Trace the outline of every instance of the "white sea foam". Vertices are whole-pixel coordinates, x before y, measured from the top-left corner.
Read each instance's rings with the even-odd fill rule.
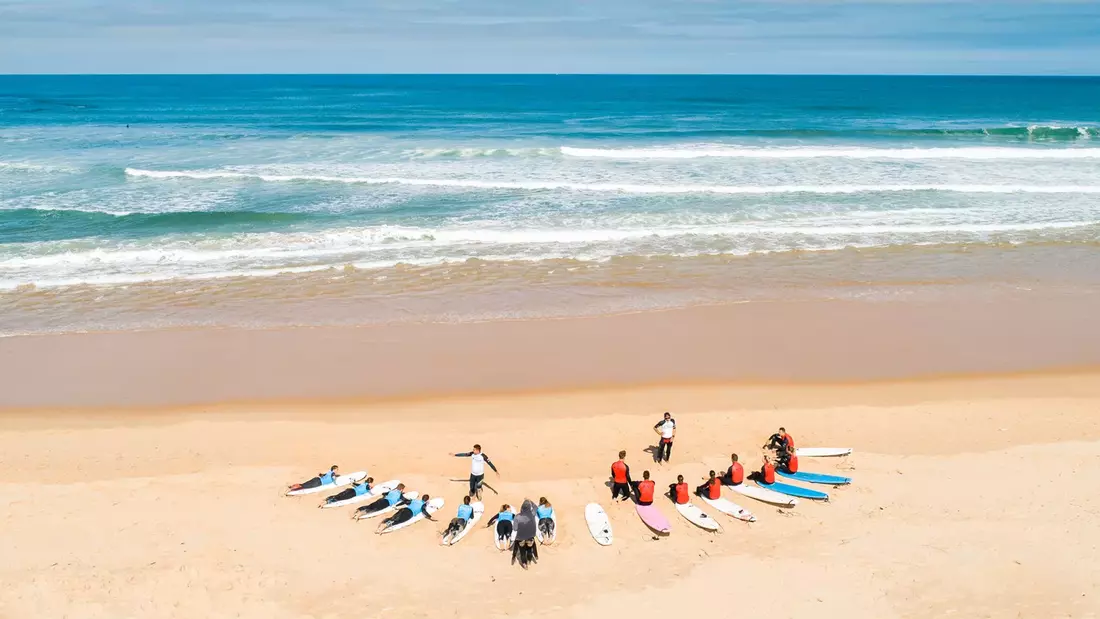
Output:
[[[933,191],[961,193],[987,193],[1100,194],[1100,185],[989,185],[967,184],[894,184],[872,185],[785,185],[763,186],[713,185],[670,185],[615,183],[582,183],[558,181],[503,181],[493,180],[344,176],[305,174],[268,174],[249,172],[219,171],[161,171],[127,168],[126,172],[129,176],[162,179],[190,179],[203,180],[220,179],[257,180],[269,182],[317,182],[380,185],[398,185],[468,189],[533,191],[557,190],[562,191],[638,194],[747,194],[751,195],[804,193],[809,194],[853,194],[857,193]]]
[[[619,159],[685,159],[708,158],[787,159],[828,158],[914,160],[954,159],[985,160],[1027,160],[1036,159],[1059,160],[1100,159],[1100,148],[1058,148],[961,147],[903,148],[849,147],[730,147],[710,145],[700,145],[692,147],[670,147],[617,149],[561,147],[561,154],[572,157]]]

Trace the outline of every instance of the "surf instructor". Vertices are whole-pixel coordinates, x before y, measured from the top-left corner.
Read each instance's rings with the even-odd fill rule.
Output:
[[[676,423],[669,412],[665,412],[662,420],[654,426],[654,430],[661,438],[657,448],[655,460],[658,462],[669,462],[672,448],[672,444],[676,431]]]
[[[487,464],[499,477],[499,472],[488,456],[482,452],[480,444],[474,444],[471,452],[458,453],[450,454],[455,457],[469,457],[471,460],[471,472],[469,480],[469,496],[474,497],[480,500],[481,496],[481,487],[485,477],[484,466]]]

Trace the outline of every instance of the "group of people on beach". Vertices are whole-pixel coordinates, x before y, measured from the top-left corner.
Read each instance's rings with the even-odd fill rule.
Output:
[[[512,549],[512,562],[525,567],[538,560],[536,537],[552,539],[555,533],[555,509],[546,497],[541,497],[537,504],[526,498],[518,510],[506,503],[487,521],[486,528],[494,526],[498,547]],[[712,499],[720,498],[722,485],[740,486],[747,478],[770,484],[775,482],[776,468],[791,473],[798,472],[798,461],[792,436],[781,426],[762,447],[765,451],[761,468],[746,475],[738,455],[731,453],[731,464],[722,475],[712,469],[702,483],[693,489],[694,494]],[[418,515],[435,522],[429,509],[430,494],[407,498],[405,484],[400,483],[370,503],[360,507],[352,514],[352,519],[361,519],[391,509],[392,514],[379,523],[376,532],[380,533],[391,527],[407,522]],[[476,514],[471,500],[481,500],[486,465],[499,475],[498,469],[478,443],[469,451],[451,455],[471,459],[468,493],[441,535],[446,540],[466,530]],[[611,468],[611,500],[634,500],[640,505],[652,505],[656,495],[656,487],[649,470],[643,471],[641,480],[635,481],[625,460],[628,452],[621,450]],[[676,422],[667,411],[653,428],[660,438],[653,450],[655,462],[669,462],[676,433]],[[374,477],[353,482],[348,488],[326,498],[322,506],[368,494],[374,489]],[[290,490],[315,488],[335,483],[340,468],[334,464],[330,469],[303,483],[290,486]],[[667,494],[675,503],[689,503],[692,489],[681,474],[670,486]]]

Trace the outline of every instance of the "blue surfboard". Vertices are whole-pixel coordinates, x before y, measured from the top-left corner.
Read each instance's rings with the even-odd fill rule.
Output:
[[[815,500],[828,500],[828,494],[819,491],[788,484],[778,482],[770,484],[756,482],[758,486],[791,496]]]
[[[777,468],[776,473],[781,476],[795,480],[811,483],[837,485],[846,485],[851,483],[851,478],[847,477],[833,475],[799,471],[800,472],[791,473],[782,471]]]

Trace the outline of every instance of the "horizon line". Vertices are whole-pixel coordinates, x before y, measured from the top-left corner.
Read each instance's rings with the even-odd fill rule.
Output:
[[[982,73],[967,74],[959,73],[719,73],[715,72],[693,73],[597,72],[591,73],[569,72],[438,72],[359,72],[351,73],[311,72],[307,73],[281,72],[216,73],[186,72],[154,73],[124,72],[115,73],[107,72],[77,73],[51,72],[47,73],[0,73],[0,78],[15,77],[277,77],[281,76],[386,77],[847,77],[865,78],[870,77],[910,78],[1066,78],[1085,79],[1100,78],[1100,74],[1050,73],[1046,74]]]

